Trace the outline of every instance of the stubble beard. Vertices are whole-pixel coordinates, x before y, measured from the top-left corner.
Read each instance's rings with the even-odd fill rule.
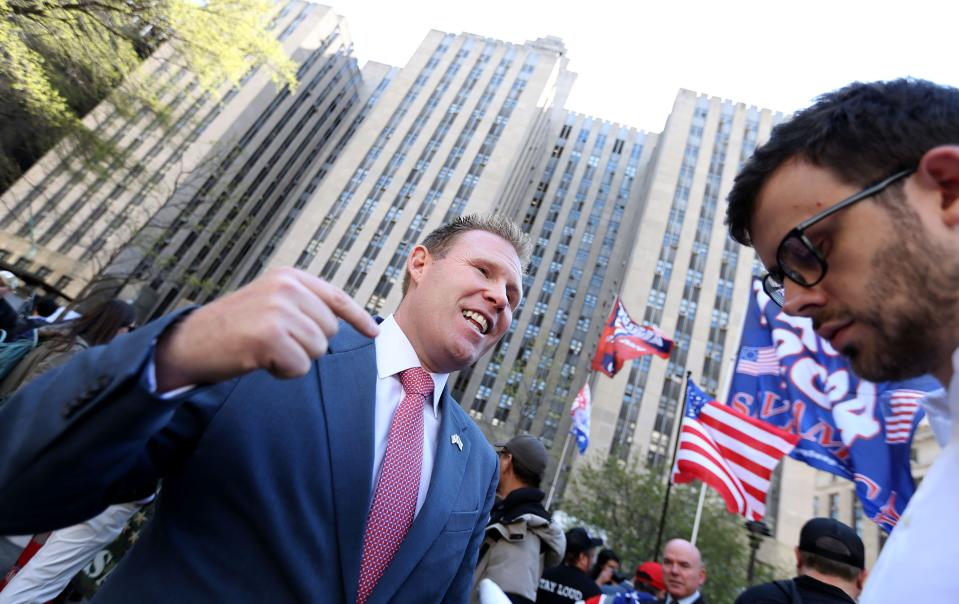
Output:
[[[888,243],[874,255],[872,263],[872,278],[867,289],[867,298],[875,303],[869,308],[851,314],[857,322],[870,326],[876,334],[875,341],[862,348],[852,345],[840,351],[849,358],[856,375],[873,382],[897,381],[915,377],[934,371],[959,343],[954,341],[954,329],[949,327],[959,306],[959,261],[939,245],[927,239],[917,216],[913,219],[900,223],[896,238]]]

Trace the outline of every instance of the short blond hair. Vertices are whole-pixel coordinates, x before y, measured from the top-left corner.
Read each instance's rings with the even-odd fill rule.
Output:
[[[435,258],[443,258],[461,234],[476,230],[485,231],[500,237],[510,243],[516,252],[524,272],[530,260],[532,248],[528,235],[513,221],[501,215],[495,214],[468,214],[459,217],[439,227],[428,234],[421,243]],[[410,282],[409,270],[404,273],[402,291],[405,296]]]

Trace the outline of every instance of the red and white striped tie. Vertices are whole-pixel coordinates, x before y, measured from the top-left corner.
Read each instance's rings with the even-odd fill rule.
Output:
[[[423,451],[424,431],[423,406],[433,393],[434,385],[430,374],[418,366],[401,372],[399,376],[405,395],[393,417],[379,479],[375,490],[366,528],[358,588],[357,603],[364,604],[395,555],[413,522],[418,497]]]

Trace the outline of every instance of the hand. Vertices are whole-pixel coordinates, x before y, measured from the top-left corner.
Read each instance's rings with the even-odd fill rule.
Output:
[[[219,382],[259,369],[266,369],[275,376],[285,378],[301,376],[309,371],[312,360],[326,353],[329,340],[338,331],[338,318],[345,320],[367,336],[374,337],[379,329],[374,319],[342,290],[317,277],[292,268],[281,268],[271,271],[236,291],[194,311],[160,338],[156,352],[156,373],[158,392],[166,392],[186,385]]]

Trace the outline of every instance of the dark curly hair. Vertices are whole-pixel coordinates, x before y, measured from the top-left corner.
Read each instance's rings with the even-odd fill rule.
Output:
[[[829,171],[846,184],[864,187],[905,169],[915,168],[924,154],[935,146],[959,143],[959,89],[914,78],[867,83],[854,83],[818,98],[816,103],[773,128],[769,141],[756,150],[737,176],[729,196],[725,222],[733,239],[744,245],[751,245],[750,224],[757,196],[770,175],[788,161],[797,158]]]

